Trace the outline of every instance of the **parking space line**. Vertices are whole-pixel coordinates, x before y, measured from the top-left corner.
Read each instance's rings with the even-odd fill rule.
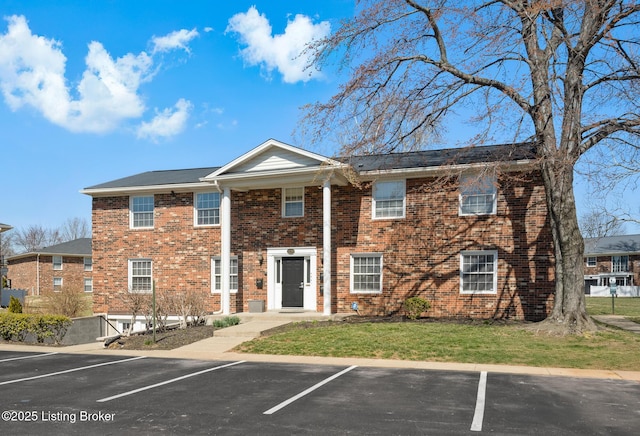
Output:
[[[34,355],[23,356],[21,357],[9,358],[0,360],[0,363],[11,361],[27,359],[34,358],[43,357],[52,355],[59,354],[58,352],[51,352],[49,353],[40,354]]]
[[[107,362],[99,364],[92,365],[51,373],[30,377],[1,382],[0,381],[0,385],[4,385],[33,380],[48,377],[89,369],[103,366],[117,364],[145,358],[142,356],[137,357],[114,361]]]
[[[189,374],[162,382],[140,388],[112,396],[97,400],[97,402],[106,402],[123,397],[134,394],[168,384],[182,380],[199,375],[216,370],[240,364],[247,362],[243,360],[211,368],[193,373]]]
[[[478,388],[476,404],[475,411],[470,431],[482,431],[483,420],[484,414],[486,394],[486,390],[487,372],[482,370],[480,377]]]
[[[301,398],[312,392],[327,383],[358,367],[355,365],[349,367],[334,375],[322,381],[311,387],[291,398],[283,402],[262,413],[268,415],[272,414]]]

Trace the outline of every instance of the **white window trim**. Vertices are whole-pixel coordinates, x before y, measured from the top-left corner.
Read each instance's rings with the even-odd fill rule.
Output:
[[[612,255],[611,258],[611,272],[614,273],[624,273],[629,272],[629,256],[627,255]],[[626,269],[622,270],[623,269],[616,270],[616,265],[615,258],[619,258],[619,263],[621,268],[623,263],[621,259],[626,258]]]
[[[459,196],[458,200],[459,212],[458,210],[459,216],[480,216],[497,215],[497,191],[496,180],[494,176],[486,175],[483,177],[491,177],[494,189],[492,193],[480,194],[476,195],[492,195],[492,208],[491,212],[484,213],[471,213],[463,212],[463,197],[465,196],[462,191],[462,179],[465,177],[477,177],[482,181],[482,176],[471,173],[467,173],[461,175],[458,182],[459,188]],[[472,196],[471,194],[466,196]]]
[[[195,192],[193,195],[193,223],[195,227],[220,227],[221,217],[221,205],[222,207],[221,197],[220,193],[216,192],[206,191],[208,192]],[[218,224],[198,224],[198,211],[199,211],[198,207],[197,196],[200,194],[211,194],[211,193],[220,195],[219,201],[218,212],[219,210],[218,219]]]
[[[152,293],[153,289],[153,263],[152,259],[148,258],[138,258],[134,259],[128,259],[128,288],[130,293],[139,293],[143,294]],[[151,262],[151,277],[150,275],[151,283],[151,288],[147,291],[135,291],[132,289],[133,275],[132,276],[133,270],[133,262],[143,262],[145,261]]]
[[[377,220],[383,220],[404,219],[406,216],[406,179],[396,180],[383,180],[374,182],[374,183],[371,189],[372,207],[372,219]],[[376,205],[375,188],[377,184],[382,183],[399,183],[403,183],[403,193],[402,216],[391,216],[379,217],[376,215],[377,211]]]
[[[155,195],[139,195],[137,196],[131,196],[129,200],[129,221],[130,229],[153,229],[155,224]],[[133,206],[134,198],[143,198],[146,197],[151,197],[153,202],[152,219],[152,226],[134,226],[134,213]]]
[[[52,282],[54,292],[59,292],[62,290],[63,286],[63,278],[61,277],[53,277]],[[60,284],[58,285],[56,285],[56,280],[60,280]],[[59,289],[56,288],[58,287]]]
[[[93,291],[93,279],[91,278],[84,278],[83,283],[83,288],[85,293],[92,293]],[[89,284],[90,288],[90,290],[87,290],[87,284]]]
[[[221,294],[223,289],[215,289],[216,284],[215,279],[216,275],[215,272],[215,268],[214,261],[221,261],[221,256],[212,256],[211,259],[211,294]],[[236,289],[230,289],[230,294],[236,294],[238,291],[237,287]],[[238,262],[238,256],[231,256],[229,260],[234,260]],[[237,262],[238,268],[238,272],[239,274],[239,264]],[[238,274],[235,275],[238,279]],[[239,287],[239,281],[237,281],[238,285]]]
[[[350,256],[350,294],[381,294],[383,289],[383,253],[352,253]],[[354,258],[366,258],[368,257],[379,257],[380,261],[380,271],[379,290],[354,290]]]
[[[459,288],[460,290],[460,294],[467,295],[493,295],[497,294],[498,284],[498,250],[469,250],[467,251],[462,251],[460,254],[460,264],[459,275],[460,284]],[[493,255],[494,262],[493,281],[493,291],[463,291],[463,272],[464,256],[468,256],[470,255]]]
[[[593,256],[588,256],[586,260],[586,266],[589,267],[596,267],[597,265],[597,257]],[[592,258],[593,260],[593,265],[591,262]]]
[[[282,218],[297,218],[304,217],[305,203],[305,186],[292,186],[290,187],[282,188],[281,192],[282,202]],[[286,197],[286,193],[287,189],[302,189],[302,213],[299,215],[286,215],[286,203],[287,205]]]
[[[84,257],[83,260],[83,267],[84,271],[92,271],[93,269],[92,257]],[[87,259],[90,261],[89,265],[87,265]]]
[[[63,270],[63,256],[59,256],[56,255],[52,256],[52,267],[54,271],[59,271]],[[59,265],[56,264],[56,259],[58,259],[60,260]]]

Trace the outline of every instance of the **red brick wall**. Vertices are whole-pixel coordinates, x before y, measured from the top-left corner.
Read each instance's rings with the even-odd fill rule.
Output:
[[[587,264],[587,260],[585,257],[585,275],[595,275],[612,272],[612,258],[611,254],[606,256],[596,256],[596,266],[590,268]],[[633,286],[640,286],[640,255],[629,255],[629,271],[633,276]],[[609,284],[604,284],[602,285],[606,286]]]
[[[458,216],[459,192],[456,182],[441,184],[434,179],[408,179],[406,186],[406,219],[372,220],[371,188],[356,191],[348,187],[336,189],[334,205],[334,221],[337,225],[334,243],[337,253],[335,266],[337,297],[335,308],[338,312],[350,311],[351,302],[358,302],[361,313],[381,315],[400,312],[403,301],[410,296],[421,296],[432,302],[429,315],[437,317],[513,317],[532,320],[543,319],[552,306],[554,287],[552,241],[547,218],[544,190],[539,176],[531,174],[516,181],[504,179],[500,183],[496,215],[480,216]],[[459,286],[460,254],[464,250],[498,250],[498,295],[461,295]],[[383,292],[379,294],[350,294],[350,254],[365,252],[383,252]]]
[[[350,304],[356,300],[364,313],[383,314],[398,312],[407,296],[422,295],[432,303],[430,315],[440,317],[512,317],[541,320],[553,304],[553,265],[551,236],[547,220],[544,192],[539,174],[528,174],[517,180],[500,180],[497,215],[476,217],[458,217],[458,183],[435,184],[431,179],[407,179],[406,217],[402,219],[371,220],[371,187],[332,187],[333,273],[333,311],[350,312]],[[152,258],[153,272],[159,290],[190,290],[205,294],[209,311],[219,310],[219,295],[211,293],[210,257],[220,255],[220,227],[194,227],[193,222],[193,193],[179,193],[174,197],[168,194],[155,194],[155,227],[148,230],[129,230],[129,200],[128,196],[93,198],[94,312],[126,313],[127,309],[118,295],[127,292],[128,259]],[[305,190],[304,218],[282,218],[281,189],[266,189],[232,193],[231,255],[239,258],[239,292],[232,295],[231,311],[248,311],[248,300],[267,298],[266,251],[268,247],[308,246],[318,248],[318,259],[322,259],[322,189],[308,186]],[[498,295],[461,295],[459,289],[460,254],[461,250],[498,250]],[[351,253],[382,252],[384,266],[383,294],[351,294],[349,274]],[[257,289],[255,282],[260,277],[264,282],[263,290]],[[322,310],[322,298],[318,289],[317,296],[318,310]],[[318,260],[317,278],[322,267]]]
[[[63,288],[74,290],[80,292],[84,291],[84,278],[92,278],[92,271],[84,271],[84,257],[73,257],[63,256],[63,266],[62,270],[53,270],[53,261],[52,256],[40,255],[39,257],[40,271],[39,282],[41,294],[53,291],[53,277],[61,277],[63,282]],[[13,289],[23,289],[28,291],[29,295],[37,295],[38,289],[37,255],[12,260],[8,262],[8,277],[12,282]]]

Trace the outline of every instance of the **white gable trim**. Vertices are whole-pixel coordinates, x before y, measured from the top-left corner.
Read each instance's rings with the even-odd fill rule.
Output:
[[[343,164],[330,158],[289,145],[273,139],[270,139],[257,147],[242,155],[222,167],[214,172],[202,178],[201,181],[211,181],[227,177],[237,169],[241,168],[246,164],[255,159],[260,155],[266,153],[269,149],[278,148],[292,154],[317,162],[312,168],[316,168],[322,165],[341,167]],[[245,177],[253,174],[260,173],[260,171],[251,171],[245,172],[241,171],[235,174],[241,177]],[[280,168],[272,168],[269,172],[273,173],[280,171],[290,171],[292,167]],[[300,165],[298,168],[304,170],[309,170],[309,166]]]

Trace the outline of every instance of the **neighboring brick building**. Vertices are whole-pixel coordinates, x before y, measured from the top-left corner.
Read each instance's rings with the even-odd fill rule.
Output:
[[[381,315],[398,312],[407,296],[420,295],[432,302],[431,317],[512,317],[534,320],[544,319],[554,302],[553,250],[543,185],[531,145],[518,144],[355,157],[339,162],[271,139],[225,166],[171,171],[152,171],[86,188],[83,192],[93,197],[94,311],[125,319],[127,309],[118,295],[127,292],[149,292],[154,281],[158,290],[194,290],[207,296],[209,310],[227,313],[248,311],[250,301],[263,301],[267,310],[296,309],[330,313],[351,312],[352,303],[357,303],[360,313]]]
[[[614,278],[618,296],[640,296],[640,235],[622,235],[585,239],[585,293],[594,296],[610,296],[610,284]]]
[[[26,290],[29,295],[39,295],[62,288],[88,292],[92,292],[92,255],[91,238],[81,238],[75,240],[51,246],[35,251],[7,257],[8,277],[11,281],[12,288]]]

